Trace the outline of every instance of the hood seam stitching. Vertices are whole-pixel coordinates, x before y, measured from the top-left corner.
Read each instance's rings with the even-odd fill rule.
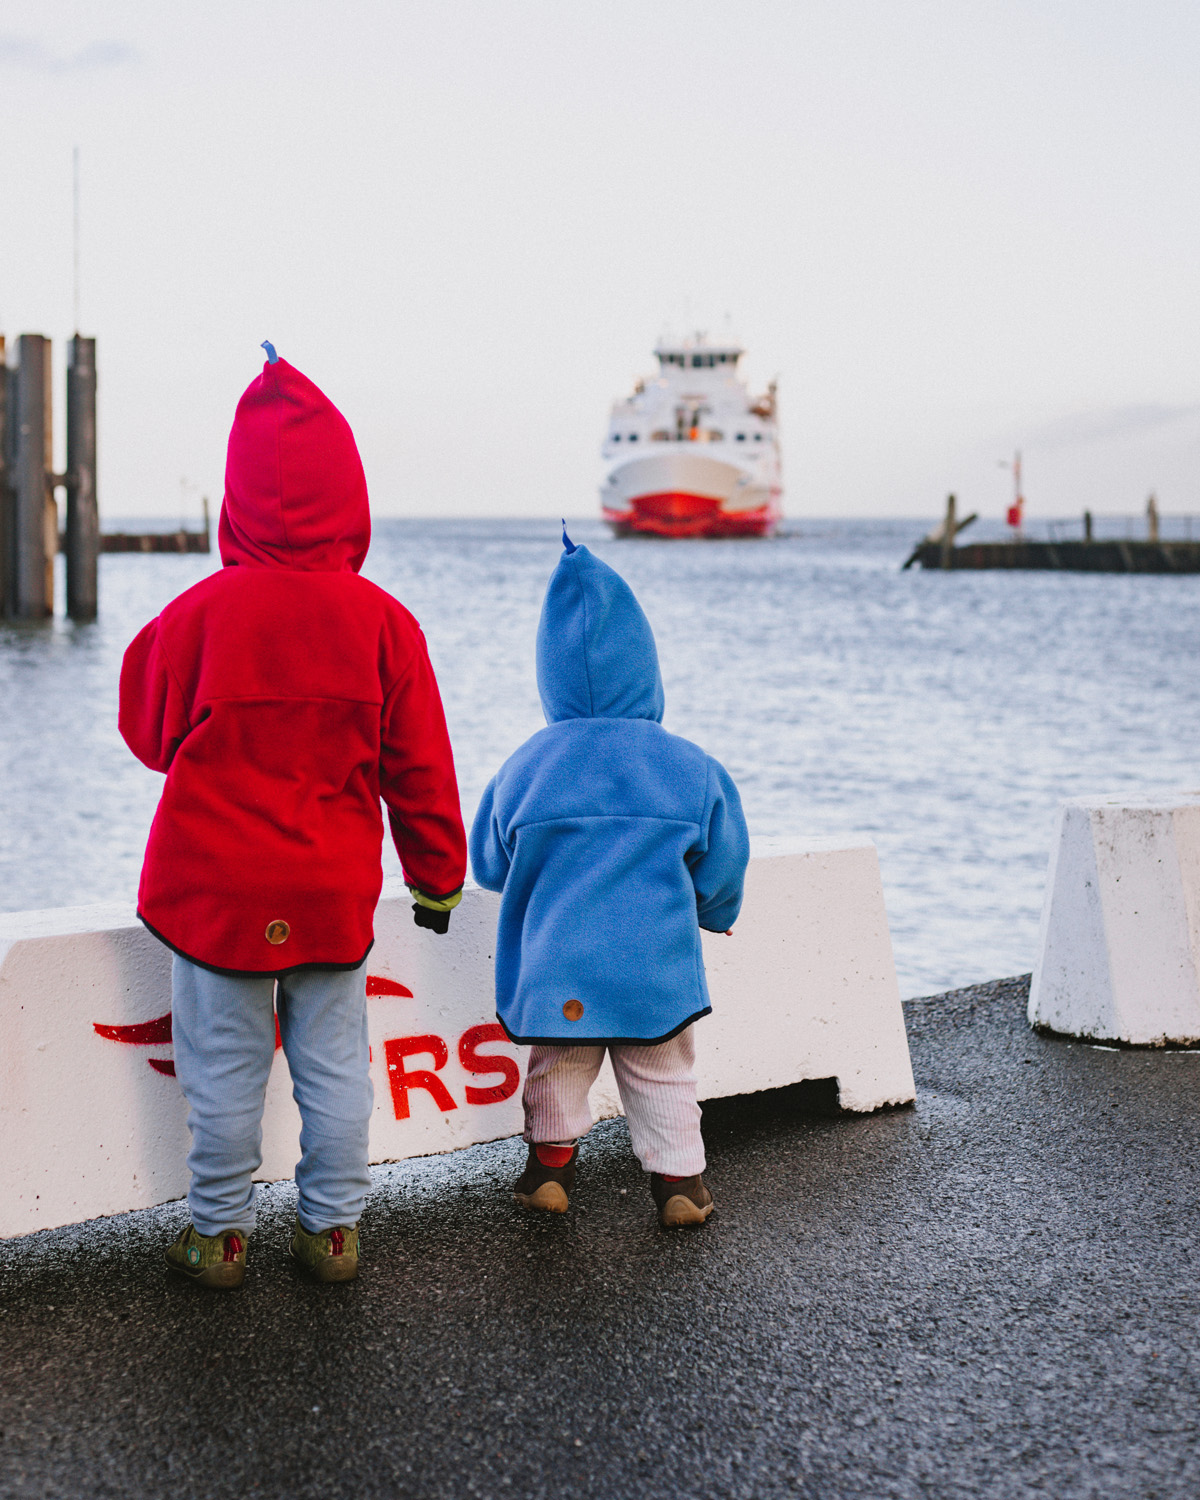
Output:
[[[576,582],[580,591],[583,619],[583,637],[581,649],[588,695],[588,718],[596,718],[595,697],[592,685],[588,652],[588,603],[587,594],[577,565],[575,573]]]
[[[276,412],[276,429],[275,433],[276,451],[277,493],[278,491],[280,520],[284,543],[289,555],[290,565],[295,565],[295,553],[291,543],[287,525],[286,512],[284,504],[282,470],[282,422],[278,413],[282,402],[277,376],[274,382],[275,386],[274,397]]]

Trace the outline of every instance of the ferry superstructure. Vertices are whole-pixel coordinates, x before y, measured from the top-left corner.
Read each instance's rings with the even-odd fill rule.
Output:
[[[737,370],[745,349],[732,342],[711,342],[700,333],[682,340],[661,340],[654,350],[659,374],[637,384],[631,396],[614,404],[601,455],[608,468],[601,490],[603,516],[617,534],[641,533],[671,537],[766,535],[781,516],[782,487],[774,381],[762,396],[752,399]]]

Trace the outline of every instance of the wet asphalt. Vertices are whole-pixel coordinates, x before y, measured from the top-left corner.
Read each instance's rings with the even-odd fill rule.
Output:
[[[380,1170],[364,1228],[368,1256],[358,1283],[323,1289],[297,1280],[285,1262],[292,1190],[267,1190],[246,1284],[238,1293],[206,1294],[159,1271],[159,1250],[184,1219],[181,1205],[0,1244],[0,1496],[198,1497],[809,1497],[813,1500],[882,1500],[886,1497],[1194,1497],[1200,1493],[1200,1311],[1196,1235],[1200,1182],[1200,1054],[1109,1050],[1029,1033],[1023,1017],[1028,980],[1008,980],[906,1005],[919,1097],[916,1107],[860,1117],[831,1114],[820,1088],[718,1103],[704,1111],[716,1213],[702,1231],[661,1232],[621,1121],[594,1130],[570,1213],[562,1218],[521,1216],[507,1193],[524,1153],[515,1141]]]

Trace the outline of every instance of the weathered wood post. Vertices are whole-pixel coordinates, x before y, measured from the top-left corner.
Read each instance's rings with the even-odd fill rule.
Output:
[[[957,532],[956,515],[956,497],[952,492],[947,499],[946,514],[941,537],[941,567],[948,570],[951,566],[951,557]]]
[[[8,613],[18,619],[40,619],[53,614],[54,568],[58,545],[57,508],[52,489],[52,428],[51,341],[43,336],[24,334],[19,337],[15,390],[15,411],[9,414],[15,429],[13,486],[15,497],[12,543],[13,561],[13,588]]]
[[[12,373],[7,367],[6,338],[0,334],[0,618],[8,618],[12,596],[12,562],[13,496],[10,486],[11,464],[11,427],[8,420],[9,406],[9,391]]]
[[[65,538],[67,613],[75,621],[94,621],[98,608],[98,558],[100,542],[96,478],[96,382],[95,339],[75,335],[69,345],[67,379],[67,506]]]

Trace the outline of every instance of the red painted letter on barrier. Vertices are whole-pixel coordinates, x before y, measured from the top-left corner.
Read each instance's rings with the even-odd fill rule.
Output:
[[[499,1054],[480,1054],[477,1049],[482,1044],[495,1041],[507,1042],[508,1038],[498,1023],[486,1023],[469,1028],[460,1038],[458,1048],[460,1061],[467,1072],[475,1074],[502,1074],[503,1082],[487,1087],[465,1086],[467,1104],[484,1105],[503,1101],[515,1093],[519,1084],[519,1069],[515,1059]]]
[[[124,1025],[112,1025],[93,1023],[94,1031],[103,1038],[133,1045],[149,1045],[170,1043],[172,1039],[172,1012],[166,1014],[147,1022]]]
[[[408,1091],[415,1088],[425,1089],[432,1097],[438,1108],[445,1112],[458,1107],[435,1071],[423,1069],[406,1071],[403,1060],[412,1055],[425,1054],[432,1056],[435,1070],[440,1070],[448,1060],[448,1047],[440,1036],[429,1034],[388,1039],[383,1043],[396,1120],[410,1118]]]
[[[406,986],[385,976],[369,974],[366,979],[365,992],[368,997],[385,996],[408,998],[413,998],[413,992]]]

